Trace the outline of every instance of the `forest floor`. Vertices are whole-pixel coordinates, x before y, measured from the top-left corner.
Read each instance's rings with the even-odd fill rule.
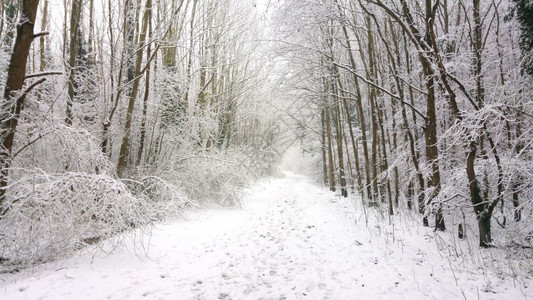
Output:
[[[342,198],[317,186],[307,177],[286,172],[282,175],[263,180],[247,192],[243,209],[212,209],[189,213],[185,220],[168,221],[153,227],[151,237],[137,238],[137,243],[126,242],[126,246],[108,254],[88,248],[72,258],[28,269],[15,274],[0,274],[0,299],[277,299],[517,299],[533,299],[533,286],[527,282],[491,275],[490,270],[474,267],[465,262],[463,269],[438,248],[438,237],[431,229],[418,226],[414,218],[411,224],[390,225],[384,216],[380,224],[375,222],[380,218],[370,216],[368,224],[364,213],[355,207],[356,199]]]

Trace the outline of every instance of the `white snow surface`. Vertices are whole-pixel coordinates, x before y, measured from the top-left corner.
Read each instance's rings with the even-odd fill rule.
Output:
[[[187,220],[175,220],[156,225],[149,240],[145,238],[143,243],[150,248],[140,248],[132,242],[126,242],[126,246],[107,254],[100,251],[90,251],[91,247],[68,259],[25,270],[15,274],[0,274],[0,299],[297,299],[524,299],[533,298],[532,288],[526,285],[473,271],[463,271],[456,269],[436,246],[436,237],[432,230],[410,224],[409,230],[397,230],[395,234],[379,228],[389,226],[385,217],[383,226],[371,222],[367,225],[363,214],[353,203],[358,199],[342,198],[316,185],[307,177],[286,172],[283,176],[265,179],[249,190],[242,209],[211,209],[188,214]]]

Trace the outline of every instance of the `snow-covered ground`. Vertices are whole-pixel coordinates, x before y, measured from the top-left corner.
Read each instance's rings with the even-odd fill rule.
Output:
[[[51,263],[15,274],[0,274],[0,299],[411,299],[522,299],[533,298],[533,287],[516,281],[502,280],[480,271],[460,271],[436,246],[436,235],[429,229],[420,227],[414,222],[408,226],[399,225],[395,232],[387,231],[371,221],[367,225],[362,211],[357,210],[351,200],[338,197],[311,182],[307,177],[286,172],[281,176],[264,180],[248,191],[243,209],[220,209],[197,212],[183,220],[170,221],[155,226],[150,241],[146,237],[142,243],[150,248],[128,246],[108,254],[86,250],[79,255],[63,261]],[[383,227],[392,227],[385,220]]]

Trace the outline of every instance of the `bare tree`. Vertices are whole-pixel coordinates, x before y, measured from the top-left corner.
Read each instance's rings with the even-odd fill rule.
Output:
[[[35,38],[36,38],[46,33],[34,34],[34,27],[39,4],[39,0],[24,0],[22,3],[22,9],[17,26],[17,32],[7,74],[7,78],[1,106],[1,122],[0,133],[2,141],[2,149],[0,149],[0,208],[3,203],[8,182],[9,169],[11,165],[11,156],[13,148],[15,134],[18,123],[18,119],[23,108],[26,95],[36,86],[44,81],[44,78],[37,81],[26,88],[22,93],[16,93],[24,87],[26,72],[26,66],[31,45]]]

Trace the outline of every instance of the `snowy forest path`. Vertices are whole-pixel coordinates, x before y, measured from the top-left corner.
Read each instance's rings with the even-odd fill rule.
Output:
[[[0,277],[0,299],[408,299],[460,299],[465,292],[469,299],[477,296],[476,280],[481,281],[472,274],[465,274],[466,289],[459,288],[452,273],[428,237],[414,243],[407,241],[393,242],[371,232],[366,226],[362,214],[356,211],[349,199],[339,197],[314,184],[309,178],[286,172],[278,177],[265,179],[247,192],[243,209],[215,209],[198,212],[184,220],[172,221],[156,225],[149,241],[145,235],[142,243],[150,248],[143,248],[131,242],[127,249],[120,249],[110,254],[85,251],[80,255],[61,262],[52,263],[16,274]],[[422,235],[413,233],[416,239]]]

